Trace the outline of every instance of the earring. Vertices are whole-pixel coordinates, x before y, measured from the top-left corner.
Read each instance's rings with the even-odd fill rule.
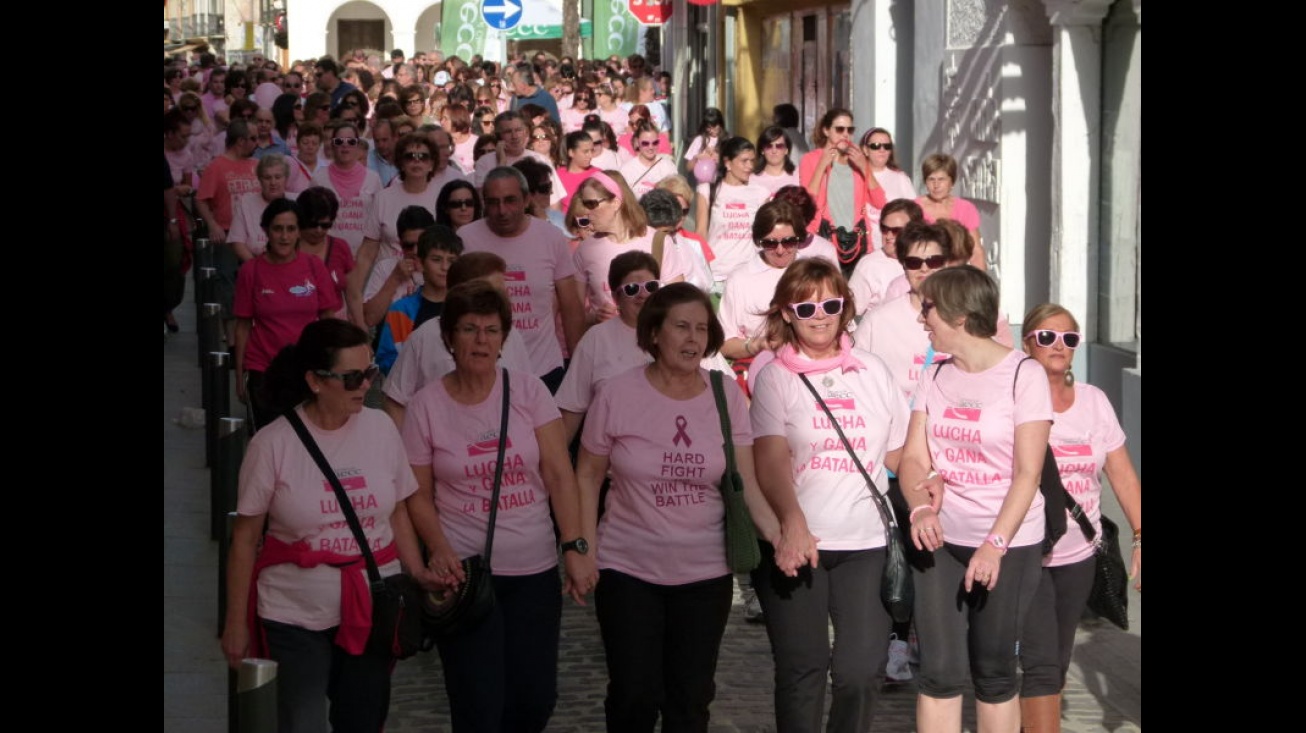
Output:
[[[1075,381],[1073,371],[1067,370],[1064,377],[1064,381],[1066,386],[1073,386]]]

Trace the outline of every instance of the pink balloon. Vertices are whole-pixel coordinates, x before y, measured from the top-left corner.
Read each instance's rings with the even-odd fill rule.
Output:
[[[715,180],[717,169],[716,162],[710,158],[704,158],[697,161],[693,168],[693,174],[697,183],[711,183]]]

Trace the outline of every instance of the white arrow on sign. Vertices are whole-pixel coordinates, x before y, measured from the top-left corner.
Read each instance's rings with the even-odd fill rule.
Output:
[[[496,6],[484,5],[484,12],[492,14],[502,14],[505,20],[510,19],[521,12],[521,6],[509,0],[503,0],[503,5]]]

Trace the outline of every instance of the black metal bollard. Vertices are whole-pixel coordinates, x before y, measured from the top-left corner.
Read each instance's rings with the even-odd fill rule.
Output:
[[[229,697],[229,730],[233,733],[277,733],[277,662],[266,659],[249,658],[242,660],[239,672],[232,672],[229,681],[229,692],[234,691]]]
[[[246,434],[242,432],[233,437],[231,433],[233,420],[237,429],[243,428],[244,419],[228,417],[230,405],[228,375],[225,364],[229,355],[225,352],[218,352],[213,355],[212,374],[214,395],[211,406],[206,406],[206,429],[214,442],[210,468],[211,484],[211,539],[218,541],[222,537],[226,513],[234,509],[236,490],[240,464],[243,458]]]
[[[197,331],[200,344],[200,351],[205,354],[222,351],[221,337],[222,329],[220,317],[221,309],[220,305],[215,303],[206,303],[201,306],[201,317],[198,323]],[[206,410],[212,395],[212,388],[209,369],[202,367],[201,372],[202,378],[201,404]],[[209,447],[206,442],[206,466],[211,465],[211,457],[207,452]]]
[[[197,267],[195,271],[196,319],[197,323],[202,323],[205,317],[204,305],[215,301],[216,279],[216,269],[212,267]],[[198,362],[201,368],[204,368],[208,353],[214,349],[208,349],[204,338],[199,338],[197,342],[198,348]],[[218,330],[219,338],[221,338],[222,331],[220,324]]]
[[[214,263],[213,246],[211,240],[206,237],[197,234],[194,243],[194,252],[196,273],[198,276],[198,268],[208,267],[212,267]]]

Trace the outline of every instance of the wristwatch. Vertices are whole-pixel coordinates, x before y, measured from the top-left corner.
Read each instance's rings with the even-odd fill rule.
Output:
[[[589,548],[588,542],[583,536],[574,540],[562,543],[560,546],[562,552],[574,551],[582,555],[588,554]]]
[[[1007,544],[1005,539],[1001,535],[995,534],[991,534],[985,538],[985,542],[993,546],[1004,556],[1007,552]]]

